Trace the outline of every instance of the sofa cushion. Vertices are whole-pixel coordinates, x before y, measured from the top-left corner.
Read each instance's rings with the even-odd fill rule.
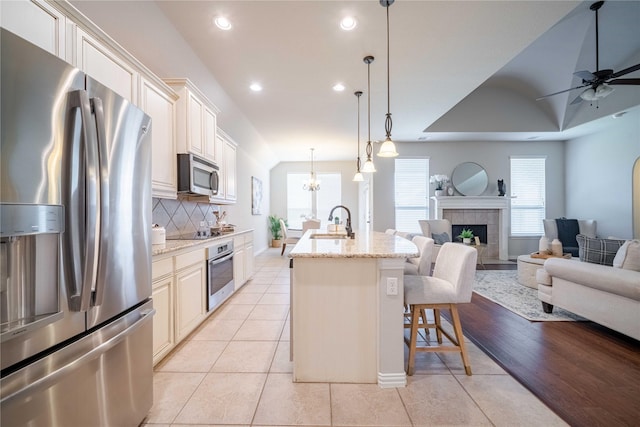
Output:
[[[563,248],[578,248],[576,237],[580,232],[580,231],[577,219],[556,218],[556,224],[558,232],[558,239],[561,241]]]
[[[437,244],[441,245],[447,242],[449,242],[452,240],[447,232],[442,232],[444,233],[432,233],[432,237],[434,241],[435,244]]]
[[[591,238],[581,234],[576,236],[579,248],[579,257],[580,261],[611,266],[618,250],[625,242],[624,240]]]
[[[620,247],[613,261],[613,266],[619,268],[627,269],[640,272],[640,240],[628,240]]]

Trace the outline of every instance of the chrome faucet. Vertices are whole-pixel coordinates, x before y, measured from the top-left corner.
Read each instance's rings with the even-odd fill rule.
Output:
[[[347,233],[347,236],[352,239],[356,238],[355,237],[355,234],[352,229],[351,224],[351,215],[350,211],[346,206],[342,205],[338,205],[334,207],[333,207],[330,213],[328,220],[331,221],[333,220],[333,212],[338,208],[342,208],[346,211],[348,216],[345,228]]]

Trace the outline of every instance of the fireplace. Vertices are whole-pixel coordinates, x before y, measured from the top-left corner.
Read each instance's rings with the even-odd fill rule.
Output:
[[[434,219],[448,219],[452,225],[452,237],[455,242],[455,237],[460,234],[453,225],[463,228],[472,228],[476,226],[482,226],[483,230],[474,231],[474,236],[479,236],[482,243],[488,244],[483,254],[485,258],[498,258],[502,260],[508,260],[508,234],[509,212],[509,198],[495,196],[444,196],[442,197],[431,197],[430,212],[430,217]]]
[[[473,233],[474,237],[478,237],[481,243],[488,244],[487,237],[487,224],[452,224],[452,240],[456,241],[457,236],[461,233],[463,229],[470,229]]]

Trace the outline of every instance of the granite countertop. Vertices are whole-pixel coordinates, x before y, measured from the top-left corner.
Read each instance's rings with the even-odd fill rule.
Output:
[[[154,256],[169,253],[183,249],[200,245],[204,245],[221,240],[229,238],[252,231],[253,230],[244,230],[236,232],[230,233],[204,239],[172,240],[168,239],[164,244],[156,245],[152,245],[152,256]]]
[[[314,239],[310,237],[315,234],[330,234],[323,230],[308,230],[290,252],[289,257],[294,258],[412,258],[420,255],[415,244],[408,240],[400,237],[380,232],[355,232],[355,239],[332,238]]]

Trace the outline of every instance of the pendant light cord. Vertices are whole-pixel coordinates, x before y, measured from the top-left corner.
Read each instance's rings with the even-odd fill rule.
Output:
[[[390,49],[389,10],[390,4],[388,2],[386,7],[387,29],[387,93],[388,105],[387,112],[385,120],[385,127],[386,137],[390,139],[391,135],[392,126],[392,122],[390,110]]]
[[[370,133],[370,96],[371,92],[370,85],[370,64],[373,59],[371,56],[371,59],[367,61],[367,71],[368,75],[367,79],[368,101],[368,140],[366,148],[367,159],[371,161],[372,149]]]

